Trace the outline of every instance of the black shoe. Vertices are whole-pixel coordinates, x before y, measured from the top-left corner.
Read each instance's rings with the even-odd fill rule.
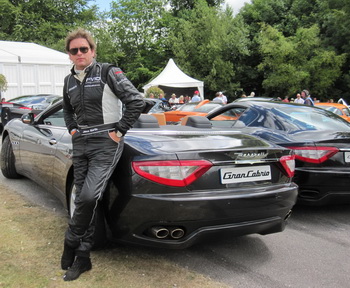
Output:
[[[66,281],[72,281],[76,279],[83,273],[87,271],[91,270],[92,266],[90,258],[86,257],[82,257],[78,256],[71,267],[70,267],[66,273],[63,278],[65,282]]]
[[[66,244],[64,244],[64,250],[61,259],[61,268],[64,270],[68,270],[72,265],[75,259],[75,249],[74,249],[70,247]]]

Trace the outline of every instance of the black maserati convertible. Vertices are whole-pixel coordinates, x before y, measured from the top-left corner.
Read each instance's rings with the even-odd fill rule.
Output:
[[[256,101],[252,98],[246,101],[234,102],[224,106],[206,116],[211,120],[213,127],[227,128],[263,138],[268,141],[294,150],[296,157],[296,167],[295,176],[293,180],[299,187],[298,203],[310,205],[321,205],[350,203],[350,123],[334,113],[319,108],[301,104],[267,101]],[[221,120],[217,121],[219,115]]]
[[[282,231],[297,197],[297,185],[292,182],[295,160],[292,150],[268,143],[263,139],[229,129],[212,129],[209,120],[201,116],[191,116],[181,125],[168,125],[160,126],[155,117],[149,114],[142,114],[139,119],[125,137],[125,146],[123,154],[100,204],[99,214],[102,219],[98,225],[106,227],[107,234],[117,240],[135,244],[169,248],[185,248],[212,235],[216,239],[221,232],[226,236],[244,235],[253,233],[266,234]],[[1,170],[5,177],[14,179],[23,176],[28,177],[56,195],[71,213],[74,208],[75,189],[73,184],[72,149],[71,138],[65,126],[63,118],[62,103],[58,102],[51,106],[35,117],[32,113],[10,121],[5,127],[2,138],[1,161]]]

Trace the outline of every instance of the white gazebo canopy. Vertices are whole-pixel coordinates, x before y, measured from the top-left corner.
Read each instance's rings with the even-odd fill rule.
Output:
[[[166,66],[158,76],[143,87],[143,88],[146,93],[146,90],[153,86],[162,86],[180,88],[189,88],[193,87],[194,89],[199,91],[202,99],[204,95],[204,82],[193,78],[181,71],[175,63],[173,59],[170,58]]]

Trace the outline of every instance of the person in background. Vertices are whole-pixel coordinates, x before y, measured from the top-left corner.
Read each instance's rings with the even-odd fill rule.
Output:
[[[215,99],[214,97],[213,102],[218,102],[224,104],[223,94],[221,92],[217,92],[215,95]]]
[[[228,101],[227,98],[223,93],[224,92],[219,92],[222,94],[223,104],[227,104]]]
[[[289,103],[288,96],[285,96],[283,100],[282,101],[282,102]]]
[[[178,100],[180,101],[177,103],[181,104],[184,104],[185,102],[183,94],[182,96],[181,94]]]
[[[187,95],[186,95],[184,99],[184,103],[187,103],[191,102],[191,97]]]
[[[296,94],[296,100],[295,98],[294,103],[303,104],[304,104],[304,99],[301,98],[301,94],[299,93]]]
[[[154,98],[154,94],[152,93],[151,93],[148,95],[150,96],[148,97],[153,99]]]
[[[307,105],[314,106],[314,103],[308,90],[304,89],[306,90],[304,90],[301,92],[301,96],[304,100],[304,104]]]
[[[191,102],[200,102],[201,100],[201,96],[200,98],[199,92],[197,89],[194,93],[193,98],[192,96]]]
[[[142,96],[119,68],[96,62],[96,45],[90,33],[80,28],[69,33],[66,38],[65,47],[70,59],[74,64],[70,74],[65,77],[63,92],[63,105],[64,119],[68,130],[72,137],[73,151],[72,159],[74,168],[74,184],[76,188],[75,209],[65,234],[63,253],[61,259],[61,269],[67,270],[63,278],[67,281],[75,280],[83,273],[91,269],[90,252],[93,246],[96,216],[96,209],[111,176],[123,151],[124,136],[138,118],[144,107],[144,101]],[[103,74],[107,78],[102,82]]]
[[[163,101],[167,101],[167,100],[162,92],[161,94],[160,92],[159,96],[159,100],[160,99]]]
[[[179,99],[175,96],[177,95],[173,93],[171,96],[171,97],[168,102],[169,102],[170,105],[173,105],[179,103]]]

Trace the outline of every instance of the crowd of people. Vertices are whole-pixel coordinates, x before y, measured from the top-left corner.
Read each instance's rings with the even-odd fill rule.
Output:
[[[170,105],[179,104],[191,103],[195,102],[199,102],[203,100],[200,95],[200,92],[198,90],[194,91],[194,92],[192,97],[187,95],[180,95],[179,97],[174,93],[172,93],[169,99],[165,98],[164,94],[160,93],[158,97],[153,93],[149,93],[148,98],[158,98],[165,101],[168,101]],[[217,102],[224,103],[222,104],[227,104],[228,101],[226,96],[221,92],[216,92],[215,97],[212,101]]]
[[[178,97],[174,92],[169,99],[165,99],[164,94],[161,94],[157,97],[152,93],[149,94],[148,97],[151,98],[159,98],[170,103],[170,105],[179,104],[183,104],[193,102],[198,102],[202,100],[202,99],[198,90],[196,90],[191,98],[189,95],[184,96],[182,95]],[[281,97],[276,98],[280,101],[285,102],[290,102],[307,105],[314,106],[314,104],[320,102],[316,97],[312,98],[310,92],[305,89],[296,94],[295,98],[286,96],[282,99]],[[227,104],[228,100],[226,96],[221,92],[216,92],[215,96],[212,101]],[[250,97],[255,97],[255,92],[251,92],[248,96],[244,93],[240,96],[241,98]],[[326,101],[332,103],[334,103],[333,98]]]
[[[283,100],[283,102],[290,102],[307,105],[314,106],[314,104],[320,102],[316,97],[312,98],[310,93],[308,90],[304,89],[299,93],[296,94],[296,98],[291,98],[290,101],[288,96],[285,96]],[[334,102],[333,99],[329,99],[331,100],[326,101],[331,103]]]

